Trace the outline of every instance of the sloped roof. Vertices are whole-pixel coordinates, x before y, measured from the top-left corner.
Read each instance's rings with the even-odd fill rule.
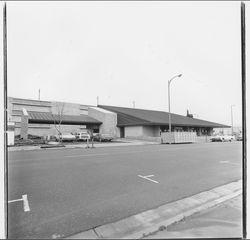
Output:
[[[55,115],[49,112],[38,112],[28,111],[29,119],[29,123],[54,123],[54,121],[58,122],[60,118],[59,117],[59,116],[55,114]],[[87,115],[62,115],[62,124],[80,124],[78,125],[87,124],[99,124],[103,123]]]
[[[128,108],[111,106],[102,105],[98,105],[98,107],[117,113],[117,126],[124,126],[147,125],[169,125],[169,114],[168,112],[149,110],[132,108]],[[172,125],[177,126],[201,127],[211,127],[215,128],[230,127],[230,126],[225,125],[208,121],[188,117],[176,114],[171,113],[171,121]]]

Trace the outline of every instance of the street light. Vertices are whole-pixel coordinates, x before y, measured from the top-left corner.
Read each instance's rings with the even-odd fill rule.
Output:
[[[177,75],[173,77],[169,80],[168,81],[168,100],[169,114],[169,133],[171,133],[171,117],[170,102],[170,85],[172,81],[173,80],[178,77],[181,77],[182,75],[183,74],[178,74],[180,75]]]
[[[236,105],[231,105],[231,126],[232,136],[233,134],[233,109],[232,108]]]

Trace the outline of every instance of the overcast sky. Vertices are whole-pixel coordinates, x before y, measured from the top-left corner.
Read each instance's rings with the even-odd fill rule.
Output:
[[[128,107],[133,107],[133,100],[138,108],[168,111],[167,81],[177,74],[183,73],[182,77],[174,80],[171,84],[171,111],[185,116],[187,109],[198,118],[231,125],[231,105],[235,105],[233,109],[234,125],[241,125],[241,54],[240,21],[240,2],[125,2],[7,2],[8,46],[8,95],[14,97],[38,99],[38,89],[41,88],[41,100],[49,100],[72,102],[91,105],[96,105],[98,95],[100,104]]]

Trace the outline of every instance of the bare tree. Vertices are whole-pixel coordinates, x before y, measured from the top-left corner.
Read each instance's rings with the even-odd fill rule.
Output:
[[[62,134],[61,131],[61,124],[63,120],[63,116],[64,112],[65,103],[61,103],[63,104],[57,104],[56,107],[56,114],[51,113],[53,114],[52,115],[54,122],[55,129],[57,130],[59,137],[59,141],[61,141],[60,135]]]

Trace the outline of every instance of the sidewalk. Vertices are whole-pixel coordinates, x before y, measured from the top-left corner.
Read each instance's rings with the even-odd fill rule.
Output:
[[[146,238],[150,239],[155,238],[168,238],[167,234],[169,233],[168,229],[176,223],[179,224],[185,221],[185,219],[191,219],[191,216],[195,217],[197,213],[209,212],[213,207],[222,205],[221,207],[228,201],[240,196],[242,193],[241,186],[242,188],[242,181],[238,180],[215,188],[174,202],[168,203],[160,207],[143,212],[112,223],[108,223],[104,225],[95,227],[86,231],[85,231],[66,238],[69,239],[98,239],[102,238],[109,239],[137,239]],[[221,217],[222,218],[221,222],[215,218],[212,222],[215,225],[211,228],[219,227],[214,230],[213,234],[216,234],[221,231],[221,227],[226,226],[228,230],[230,227],[237,226],[232,232],[225,232],[226,236],[231,235],[241,237],[241,223],[240,218],[242,214],[237,211],[241,211],[241,205],[237,205],[240,201],[234,200],[237,202],[236,207],[236,213],[232,214],[233,210],[229,213],[225,214],[225,210],[222,209],[222,214],[216,208],[215,213],[218,213],[217,218]],[[185,232],[181,234],[178,229],[177,232],[170,234],[169,238],[173,238],[173,236],[180,237],[186,237]],[[196,237],[205,236],[207,232],[196,232]],[[211,222],[206,225],[210,228]],[[198,218],[197,223],[197,227],[200,222]],[[211,231],[208,227],[206,231]],[[236,230],[235,235],[232,234]]]
[[[160,143],[138,140],[126,139],[119,140],[121,139],[119,139],[114,142],[104,143],[94,143],[94,147],[96,148],[107,147],[112,147],[119,146],[117,147],[123,146],[127,146],[146,145],[151,145],[158,144]],[[81,143],[83,144],[65,144],[65,147],[58,147],[40,148],[43,145],[35,146],[18,146],[8,147],[8,151],[12,151],[33,150],[55,149],[65,149],[70,148],[68,149],[77,148],[86,148],[87,145],[86,142]],[[91,143],[89,145],[91,148]]]
[[[175,223],[167,227],[163,227],[158,231],[143,238],[147,239],[154,239],[193,238],[241,238],[243,233],[242,224],[242,195],[241,195],[225,202],[220,205],[195,214],[177,223]]]

